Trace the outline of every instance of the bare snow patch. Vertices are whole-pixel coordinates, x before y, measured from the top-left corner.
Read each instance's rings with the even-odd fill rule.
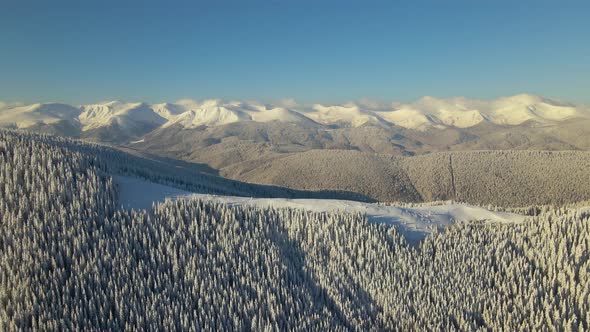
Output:
[[[366,215],[369,221],[394,225],[410,242],[418,241],[437,230],[459,221],[487,221],[505,223],[522,222],[526,216],[510,213],[496,212],[480,207],[456,203],[430,206],[408,207],[402,207],[343,200],[325,199],[254,198],[231,196],[222,196],[192,193],[171,187],[153,183],[144,180],[122,176],[113,176],[115,183],[119,184],[120,192],[120,202],[124,208],[147,209],[154,203],[174,199],[198,199],[223,203],[234,206],[240,206],[244,205],[260,207],[287,208],[302,209],[314,212],[336,212],[359,213]]]

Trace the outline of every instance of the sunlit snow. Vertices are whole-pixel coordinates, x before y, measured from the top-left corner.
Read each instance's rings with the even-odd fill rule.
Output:
[[[458,203],[431,206],[411,207],[399,207],[353,201],[328,199],[299,199],[277,198],[255,198],[231,196],[222,196],[192,193],[171,187],[125,176],[114,176],[114,181],[119,185],[120,203],[124,208],[145,209],[150,209],[153,203],[176,199],[187,199],[196,198],[209,201],[214,201],[232,205],[247,205],[260,207],[291,208],[303,209],[315,212],[335,212],[362,213],[366,215],[369,221],[391,224],[397,226],[400,232],[410,241],[417,241],[436,230],[459,221],[465,221],[482,220],[505,223],[523,221],[525,217],[517,214],[490,211],[484,208]]]
[[[0,103],[0,126],[24,128],[40,123],[52,123],[60,121],[68,121],[77,125],[81,125],[83,130],[88,130],[116,124],[124,128],[135,126],[139,123],[165,127],[176,125],[186,128],[196,128],[202,126],[217,126],[242,121],[268,122],[273,121],[290,122],[313,121],[325,124],[348,124],[354,127],[366,124],[381,125],[394,125],[417,130],[424,130],[430,128],[443,128],[447,126],[466,128],[485,122],[502,125],[516,125],[532,120],[541,123],[565,120],[578,117],[590,117],[589,109],[581,105],[575,105],[528,94],[521,94],[492,100],[478,100],[461,97],[443,99],[431,97],[424,97],[414,102],[383,104],[369,101],[330,105],[300,105],[291,101],[289,109],[280,106],[249,101],[228,101],[213,99],[200,101],[190,100],[180,100],[173,103],[148,104],[139,102],[129,103],[114,101],[76,107],[64,104],[50,103],[27,105]]]

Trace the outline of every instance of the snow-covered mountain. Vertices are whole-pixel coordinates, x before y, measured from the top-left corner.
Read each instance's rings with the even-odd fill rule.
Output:
[[[324,124],[347,124],[353,127],[357,127],[366,124],[382,124],[384,121],[373,113],[372,110],[364,109],[353,103],[348,103],[343,105],[336,105],[326,106],[328,105],[314,104],[310,111],[305,112],[305,115],[313,119],[317,122]]]
[[[426,130],[430,128],[469,128],[485,122],[497,125],[518,125],[528,121],[543,123],[551,123],[579,117],[590,118],[590,112],[587,107],[565,103],[533,95],[522,94],[493,100],[474,100],[461,97],[445,99],[430,97],[424,97],[412,103],[393,103],[385,106],[369,102],[349,103],[338,105],[324,105],[320,104],[306,105],[271,105],[254,102],[226,101],[216,99],[200,101],[187,99],[171,103],[148,104],[144,103],[129,103],[114,101],[76,107],[71,105],[56,103],[47,103],[27,105],[0,103],[0,126],[22,128],[65,122],[79,128],[83,132],[97,130],[107,130],[127,131],[128,136],[142,135],[159,127],[166,128],[174,125],[186,128],[211,127],[244,121],[265,122],[277,121],[284,122],[313,122],[325,125],[357,127],[365,125],[390,126],[397,126],[415,130]]]
[[[146,125],[155,127],[166,123],[167,119],[161,116],[149,105],[145,103],[125,103],[117,101],[81,106],[78,118],[83,126],[83,131],[116,125],[123,129],[133,129],[139,125],[143,126]]]
[[[201,126],[215,126],[227,124],[235,122],[251,120],[251,117],[246,113],[239,109],[218,100],[207,100],[201,103],[196,102],[190,103],[180,104],[181,107],[184,107],[185,111],[172,118],[163,126],[166,127],[177,124],[185,128],[195,128]]]
[[[4,104],[5,108],[0,108],[0,126],[4,127],[21,128],[26,128],[41,124],[53,124],[64,120],[74,123],[79,123],[78,118],[80,113],[80,109],[66,104],[56,103],[35,103],[37,104],[25,105],[12,105]]]
[[[500,125],[518,125],[530,120],[542,123],[554,121],[561,121],[577,117],[590,117],[590,112],[586,107],[560,102],[537,96],[524,94],[506,97],[491,100],[474,100],[461,97],[445,99],[430,97],[424,97],[413,103],[396,105],[394,109],[378,113],[381,117],[390,122],[403,127],[413,129],[425,129],[431,127],[447,127],[468,128],[484,122]]]
[[[273,121],[290,122],[296,122],[308,120],[305,116],[294,110],[251,102],[224,102],[220,100],[206,100],[200,103],[196,101],[185,100],[176,104],[178,108],[182,108],[185,111],[169,119],[170,120],[164,127],[178,124],[185,128],[195,128],[201,126],[217,126],[242,121],[269,122]]]

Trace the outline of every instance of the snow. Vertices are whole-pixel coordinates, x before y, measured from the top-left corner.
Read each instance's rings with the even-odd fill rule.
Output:
[[[451,126],[462,128],[466,128],[476,125],[484,120],[484,116],[476,109],[464,104],[465,99],[452,99],[446,100],[427,96],[422,98],[415,102],[410,104],[403,104],[396,107],[395,110],[383,114],[383,118],[388,120],[400,126],[413,129],[425,129],[429,127],[438,125]]]
[[[175,119],[164,126],[166,127],[175,124],[179,124],[185,128],[194,128],[205,125],[206,126],[217,126],[237,122],[243,120],[250,120],[250,117],[244,113],[234,111],[224,107],[214,106],[216,107],[200,108],[195,110],[191,110],[181,114]]]
[[[428,127],[431,125],[431,122],[426,115],[423,114],[418,110],[407,108],[401,108],[401,109],[394,111],[381,112],[380,114],[382,118],[401,127],[415,129],[420,129]]]
[[[83,125],[83,130],[89,130],[111,125],[115,123],[122,128],[133,128],[137,123],[163,125],[167,120],[158,114],[146,103],[125,103],[117,101],[91,105],[85,105],[81,106],[82,112],[78,118]]]
[[[186,105],[178,103],[177,104],[171,103],[160,103],[158,104],[153,104],[152,109],[159,115],[169,121],[174,119],[177,116],[187,111],[191,107]]]
[[[4,125],[13,126],[17,128],[27,128],[35,125],[39,123],[49,124],[64,120],[72,122],[77,122],[76,118],[79,113],[78,109],[70,105],[57,103],[35,103],[37,104],[25,105],[18,105],[3,104],[4,109],[0,109],[0,124]]]
[[[202,126],[217,126],[242,121],[269,122],[273,121],[290,122],[313,121],[324,124],[347,124],[355,128],[364,124],[385,125],[395,125],[411,129],[420,130],[449,127],[468,128],[483,122],[504,125],[517,125],[530,120],[546,123],[580,117],[590,117],[590,109],[529,94],[521,94],[492,100],[478,100],[459,97],[443,99],[432,97],[424,97],[412,103],[393,103],[388,105],[367,100],[336,105],[299,105],[293,101],[281,102],[277,105],[246,101],[225,101],[217,99],[211,99],[200,101],[185,99],[170,103],[149,104],[114,101],[75,107],[65,104],[49,103],[28,105],[0,103],[0,125],[24,128],[40,123],[52,123],[64,120],[82,124],[83,131],[116,124],[123,128],[133,128],[138,124],[168,127],[175,124],[185,128],[196,128]]]
[[[260,122],[269,122],[273,121],[288,122],[298,122],[305,121],[307,118],[299,113],[285,108],[278,107],[276,108],[265,109],[257,111],[249,111],[248,113],[251,117],[253,121]]]
[[[202,102],[186,99],[177,102],[177,108],[185,110],[175,116],[170,116],[168,122],[162,127],[168,127],[177,124],[185,128],[196,128],[202,126],[217,126],[251,119],[249,115],[242,111],[224,103],[220,100],[215,99],[205,100]]]
[[[267,107],[267,105],[251,102],[225,102],[215,99],[213,100],[206,100],[201,103],[191,100],[185,100],[177,102],[180,107],[185,109],[185,112],[169,117],[170,121],[163,126],[165,127],[175,124],[179,124],[185,128],[195,128],[201,126],[216,126],[228,124],[240,121],[271,122],[271,121],[292,122],[299,122],[308,119],[298,112],[281,107]]]
[[[317,122],[325,124],[340,123],[349,123],[352,127],[357,127],[367,123],[372,124],[379,124],[385,122],[372,112],[360,108],[357,104],[349,103],[344,105],[338,105],[326,106],[319,104],[313,105],[312,110],[303,114]]]
[[[199,198],[203,200],[224,203],[228,205],[302,209],[315,212],[336,212],[361,213],[366,215],[369,221],[394,225],[406,238],[410,242],[418,241],[437,230],[458,221],[466,221],[483,220],[502,223],[522,222],[525,217],[517,214],[490,211],[480,207],[457,203],[431,206],[410,207],[402,207],[343,200],[325,199],[254,198],[231,196],[220,196],[204,194],[197,194],[131,177],[121,176],[113,176],[114,181],[119,185],[120,195],[120,202],[124,208],[148,209],[156,202],[163,202],[167,200]]]
[[[445,99],[440,99],[432,97],[424,97],[413,103],[397,105],[394,110],[378,113],[387,121],[406,128],[421,130],[441,125],[462,128],[468,128],[486,121],[501,125],[518,125],[530,120],[545,123],[551,121],[561,121],[577,117],[586,117],[590,115],[587,110],[574,105],[562,103],[537,96],[524,94],[489,101],[468,99],[461,97]]]
[[[535,120],[540,122],[547,121],[560,121],[577,116],[583,116],[582,112],[572,105],[564,104],[536,96],[528,95],[516,95],[516,96],[501,98],[491,103],[489,114],[493,122],[501,124],[517,125],[529,120]]]

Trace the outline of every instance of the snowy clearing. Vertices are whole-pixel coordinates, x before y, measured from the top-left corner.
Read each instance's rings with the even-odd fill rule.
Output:
[[[255,198],[230,196],[220,196],[204,194],[197,194],[131,177],[121,176],[113,176],[114,182],[119,185],[120,203],[124,208],[148,209],[156,202],[163,202],[169,199],[189,199],[196,198],[204,200],[220,202],[231,205],[247,205],[260,207],[291,208],[303,209],[315,212],[333,212],[362,213],[366,215],[369,221],[395,225],[409,242],[418,241],[434,231],[458,221],[466,221],[485,220],[493,222],[510,223],[523,221],[526,217],[518,214],[491,211],[483,208],[460,203],[417,207],[398,207],[344,200],[322,199]]]

